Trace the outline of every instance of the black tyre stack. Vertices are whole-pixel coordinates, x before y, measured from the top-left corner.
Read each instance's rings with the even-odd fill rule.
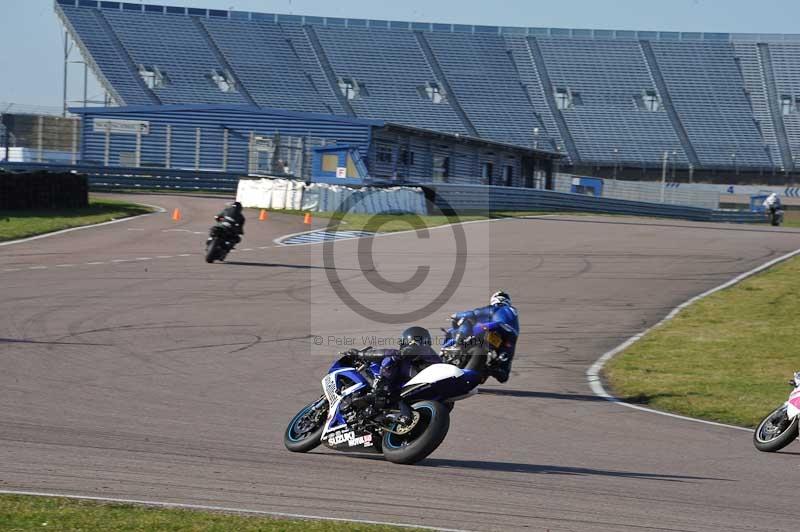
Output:
[[[87,207],[89,188],[86,176],[68,173],[50,173],[46,172],[24,173],[6,173],[0,172],[0,210],[74,209]]]

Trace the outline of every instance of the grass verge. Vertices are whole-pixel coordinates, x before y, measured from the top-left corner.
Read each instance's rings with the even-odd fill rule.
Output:
[[[532,212],[493,212],[489,214],[478,213],[461,216],[442,216],[399,214],[378,214],[380,215],[349,213],[343,216],[341,220],[342,224],[341,229],[354,231],[361,230],[367,231],[394,232],[431,228],[452,223],[526,216],[534,216],[558,213]],[[320,213],[311,213],[314,218],[329,219],[334,217],[336,213],[326,212]],[[273,212],[285,214],[304,215],[305,211],[282,210]],[[247,219],[257,218],[259,209],[248,209]]]
[[[6,531],[24,532],[33,530],[126,532],[159,530],[165,531],[218,532],[236,531],[243,532],[332,532],[345,529],[360,532],[395,532],[411,530],[397,527],[328,521],[309,521],[274,519],[267,517],[255,517],[175,509],[164,509],[124,504],[110,504],[81,500],[27,496],[6,495],[0,497],[0,529]]]
[[[770,411],[785,401],[789,391],[785,384],[800,367],[799,350],[800,322],[796,319],[800,296],[800,258],[795,258],[741,283],[698,302],[615,358],[606,366],[605,375],[615,395],[630,402],[643,403],[657,409],[740,426],[753,427]]]
[[[91,198],[89,206],[81,209],[53,210],[5,211],[0,211],[0,241],[15,240],[75,227],[90,225],[152,212],[151,208],[115,200]]]

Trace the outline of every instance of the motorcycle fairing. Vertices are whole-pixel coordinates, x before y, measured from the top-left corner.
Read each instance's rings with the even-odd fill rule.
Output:
[[[463,370],[451,364],[434,364],[426,368],[405,384],[401,391],[401,397],[407,401],[430,400],[440,400],[445,397],[449,401],[460,400],[478,392],[477,387],[480,381],[480,376],[477,372],[469,370]]]
[[[328,417],[326,421],[322,436],[323,441],[327,441],[326,437],[329,433],[346,429],[347,425],[340,411],[341,402],[343,398],[356,392],[368,386],[366,379],[354,368],[350,367],[339,367],[338,369],[334,369],[322,379],[323,392],[328,400],[329,406]],[[353,384],[345,388],[343,387],[348,381]],[[333,367],[337,368],[338,364]]]
[[[800,386],[791,393],[789,399],[787,403],[787,414],[789,419],[793,419],[799,415],[800,415]]]

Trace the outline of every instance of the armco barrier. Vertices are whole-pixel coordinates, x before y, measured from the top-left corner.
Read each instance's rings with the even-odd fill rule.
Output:
[[[88,176],[90,187],[95,190],[137,189],[193,191],[202,190],[235,193],[240,177],[236,174],[228,174],[215,171],[202,171],[174,169],[144,168],[110,168],[87,165],[65,165],[30,163],[1,163],[0,168],[11,172],[34,171],[42,171],[64,173],[76,173]]]
[[[719,211],[701,208],[613,199],[533,189],[510,188],[493,186],[437,184],[425,186],[429,196],[440,209],[460,214],[479,211],[533,211],[556,212],[583,212],[680,219],[695,221],[709,221],[739,223],[766,223],[766,216],[744,211]]]

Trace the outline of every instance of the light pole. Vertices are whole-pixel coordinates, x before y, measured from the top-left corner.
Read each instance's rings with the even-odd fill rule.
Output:
[[[533,131],[534,135],[534,149],[538,149],[538,141],[540,129],[537,127],[535,127]]]
[[[619,149],[615,147],[613,150],[614,156],[614,161],[613,180],[615,181],[617,180],[618,168],[618,163]]]

